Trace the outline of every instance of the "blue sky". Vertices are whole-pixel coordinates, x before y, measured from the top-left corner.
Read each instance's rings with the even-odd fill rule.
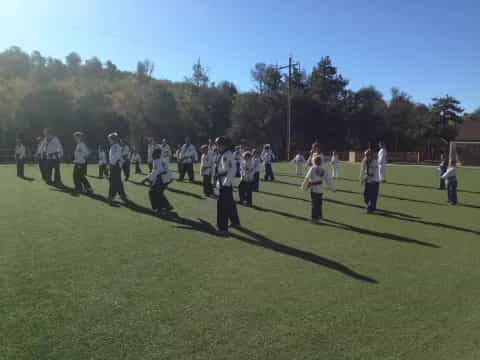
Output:
[[[110,59],[121,68],[133,70],[137,61],[147,58],[155,61],[155,77],[179,80],[190,74],[192,63],[198,58],[209,67],[211,79],[215,81],[226,80],[234,81],[242,91],[252,89],[250,70],[256,61],[284,65],[291,54],[308,72],[322,56],[329,55],[342,74],[350,80],[350,87],[355,90],[363,86],[375,85],[389,99],[390,87],[395,86],[408,93],[417,101],[428,103],[432,97],[448,94],[458,97],[468,112],[480,107],[480,0],[416,0],[393,1],[383,0],[340,0],[328,2],[304,0],[288,1],[265,1],[161,0],[85,0],[81,1],[53,0],[2,0],[0,7],[0,50],[16,44],[28,52],[39,50],[42,54],[62,58],[71,51],[76,51],[85,59],[95,55],[103,61]]]

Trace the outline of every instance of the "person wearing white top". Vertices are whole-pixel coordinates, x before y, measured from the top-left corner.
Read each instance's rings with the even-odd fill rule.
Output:
[[[235,176],[236,177],[238,178],[241,177],[241,170],[242,154],[241,149],[239,146],[235,148],[234,155],[236,171]]]
[[[128,182],[130,175],[130,160],[131,152],[130,147],[126,141],[122,139],[120,141],[123,164],[122,162],[122,168],[124,175],[124,180]]]
[[[448,203],[451,205],[456,205],[458,201],[457,194],[457,189],[458,185],[456,165],[456,160],[450,160],[450,162],[446,172],[442,175],[442,179],[446,180],[448,199]]]
[[[167,198],[165,197],[164,192],[168,185],[172,180],[172,175],[169,169],[168,163],[164,160],[161,149],[155,149],[152,154],[153,163],[153,167],[151,172],[143,181],[144,184],[148,182],[150,184],[149,197],[152,209],[157,212],[173,210],[173,208]]]
[[[248,206],[252,206],[252,192],[254,177],[255,169],[255,165],[252,158],[252,154],[248,151],[243,154],[243,158],[241,164],[241,181],[238,188],[239,194],[239,203],[244,204],[244,203]]]
[[[20,138],[16,138],[16,145],[14,153],[15,157],[17,172],[17,177],[24,178],[24,165],[26,154],[26,149],[22,142]]]
[[[160,144],[158,144],[156,143],[154,138],[150,138],[148,139],[147,152],[147,161],[149,169],[149,171],[152,171],[153,165],[153,160],[152,155],[154,150],[160,148]]]
[[[335,150],[334,152],[333,150],[330,162],[331,166],[331,171],[332,175],[331,175],[334,179],[338,178],[339,174],[338,170],[339,162],[338,156]]]
[[[305,161],[306,163],[305,157],[300,153],[302,152],[298,152],[292,161],[296,166],[296,175],[303,175],[303,170],[305,166]]]
[[[98,156],[99,174],[99,178],[103,179],[105,174],[105,177],[108,177],[107,157],[107,156],[106,152],[104,148],[104,147],[100,145],[98,149]]]
[[[196,150],[193,144],[191,144],[190,140],[187,136],[185,139],[185,143],[182,147],[180,151],[179,157],[180,163],[180,169],[179,180],[183,182],[186,172],[189,178],[190,182],[194,182],[194,169],[193,164],[198,161],[198,155]]]
[[[172,155],[172,151],[171,148],[167,142],[166,138],[165,140],[164,138],[161,143],[160,148],[162,152],[162,159],[168,164],[170,163],[170,159]]]
[[[109,195],[108,200],[112,205],[114,197],[119,194],[123,201],[127,201],[121,176],[123,161],[122,152],[122,148],[119,142],[119,138],[117,133],[112,133],[108,135],[108,139],[110,144],[109,159],[110,174],[109,181]]]
[[[272,167],[272,163],[275,159],[275,156],[269,144],[266,144],[263,151],[261,155],[261,158],[265,165],[265,170],[264,181],[274,181],[274,176]]]
[[[200,148],[202,154],[200,164],[200,174],[202,178],[203,191],[205,196],[209,197],[213,195],[212,181],[212,177],[214,164],[213,154],[209,154],[208,145],[204,145]]]
[[[142,171],[140,166],[142,161],[140,154],[136,150],[135,148],[131,148],[133,149],[131,153],[130,161],[135,167],[135,174],[142,174]]]
[[[216,147],[213,141],[209,137],[208,142],[208,151],[210,156],[212,156],[216,149]]]
[[[45,144],[42,137],[37,137],[37,146],[36,151],[34,157],[38,162],[40,173],[42,178],[46,183],[47,179],[47,173],[46,169],[47,167],[47,163],[45,149]]]
[[[313,223],[319,223],[323,216],[323,212],[322,208],[323,204],[323,184],[325,183],[331,191],[335,192],[336,190],[334,185],[329,174],[322,166],[322,160],[320,156],[316,156],[313,160],[314,165],[310,167],[308,171],[302,184],[302,188],[305,190],[310,190],[312,205],[311,214],[311,218]]]
[[[80,193],[84,191],[87,193],[92,193],[93,191],[91,185],[86,177],[86,165],[87,159],[90,153],[88,149],[83,140],[84,136],[82,132],[77,131],[73,134],[76,144],[74,152],[74,160],[73,162],[74,166],[73,173],[74,189],[74,193]]]
[[[377,202],[379,191],[379,177],[378,165],[377,161],[373,152],[369,148],[365,153],[364,159],[362,160],[360,174],[360,180],[364,187],[364,201],[366,205],[367,209],[367,213],[371,214],[376,210]]]
[[[228,234],[228,221],[230,220],[232,226],[236,227],[240,227],[240,222],[235,202],[233,196],[233,182],[236,170],[235,165],[235,160],[232,152],[229,148],[229,143],[225,137],[218,137],[216,141],[217,148],[221,155],[218,161],[216,178],[219,191],[219,195],[217,205],[217,224],[219,231],[223,234]]]
[[[256,149],[252,149],[252,157],[254,165],[254,178],[252,186],[252,191],[254,192],[258,192],[259,190],[260,176],[260,171],[261,159]]]
[[[378,153],[378,165],[379,181],[382,182],[386,182],[386,177],[387,157],[387,151],[384,143],[379,141],[379,145],[380,149]]]
[[[49,185],[53,183],[58,185],[61,184],[60,161],[63,156],[63,147],[58,137],[52,135],[51,129],[47,128],[44,131],[44,135],[43,146],[42,150],[44,153],[44,157],[46,160],[46,181]],[[52,172],[54,172],[54,179],[52,182]]]

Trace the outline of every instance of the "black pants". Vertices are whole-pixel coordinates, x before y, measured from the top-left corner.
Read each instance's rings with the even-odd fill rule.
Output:
[[[126,196],[121,176],[121,169],[119,165],[114,165],[116,166],[110,166],[110,175],[109,180],[110,184],[109,189],[109,198],[113,199],[118,193],[122,198]]]
[[[241,203],[245,203],[249,205],[252,205],[252,192],[253,182],[242,180],[240,183],[238,188],[239,192],[239,199]]]
[[[170,209],[171,205],[167,199],[164,194],[164,192],[167,187],[168,186],[164,184],[158,179],[154,185],[150,187],[149,194],[150,203],[153,210],[157,210]]]
[[[49,159],[47,160],[46,161],[46,180],[48,183],[52,183],[52,172],[54,173],[54,177],[53,182],[58,184],[59,183],[61,183],[60,165],[60,161],[55,159]]]
[[[324,194],[311,192],[312,208],[311,212],[311,216],[312,220],[317,220],[321,219],[323,215],[322,211],[323,199],[323,195]]]
[[[254,175],[254,180],[252,186],[252,191],[257,192],[259,192],[260,177],[260,173],[258,172],[257,171]]]
[[[194,180],[194,168],[193,163],[184,163],[186,164],[181,164],[180,171],[180,175],[179,180],[183,181],[186,173],[188,174],[188,177],[191,182],[195,181]]]
[[[239,178],[241,175],[241,166],[240,161],[237,161],[236,164],[236,172],[235,177]]]
[[[126,182],[129,179],[130,175],[130,160],[124,160],[122,167],[125,179]]]
[[[84,190],[90,191],[92,189],[90,184],[86,177],[86,169],[87,169],[85,164],[75,164],[74,166],[73,175],[73,179],[76,193],[77,192],[81,192]]]
[[[47,161],[44,159],[40,159],[39,162],[39,168],[42,179],[46,182],[47,180],[47,173],[46,169],[47,165]]]
[[[108,176],[108,169],[106,164],[102,165],[99,165],[99,177],[102,178],[103,178],[104,174],[107,178]]]
[[[203,191],[206,196],[208,196],[213,195],[212,176],[210,175],[203,175]]]
[[[265,173],[264,180],[267,181],[271,180],[272,181],[274,180],[274,176],[272,166],[270,163],[266,163],[265,166]]]
[[[139,162],[135,163],[135,174],[141,174],[142,172],[141,168],[139,163],[137,163]]]
[[[378,182],[374,182],[370,183],[366,182],[368,183],[365,183],[364,198],[365,203],[367,207],[367,212],[371,213],[376,210],[378,194],[379,192],[379,184]]]
[[[23,178],[24,176],[24,160],[22,159],[17,159],[16,163],[17,171],[17,176]]]
[[[447,189],[448,199],[448,203],[452,205],[456,205],[458,201],[457,195],[457,191],[458,183],[456,179],[454,181],[453,179],[448,181]]]
[[[228,230],[228,221],[230,221],[232,225],[239,226],[240,222],[235,202],[233,196],[233,187],[221,187],[219,193],[219,197],[217,203],[217,224],[219,229],[226,231]]]
[[[150,172],[151,172],[153,168],[153,162],[148,162],[149,173]]]

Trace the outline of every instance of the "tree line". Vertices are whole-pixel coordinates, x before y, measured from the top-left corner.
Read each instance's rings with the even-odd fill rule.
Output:
[[[151,60],[138,61],[136,71],[122,71],[110,60],[103,62],[96,57],[84,60],[75,52],[68,54],[64,60],[44,56],[37,51],[28,54],[18,47],[12,47],[0,53],[0,147],[13,147],[17,135],[23,137],[31,146],[44,127],[52,127],[67,148],[73,146],[72,132],[76,130],[86,132],[90,146],[104,143],[107,133],[115,131],[142,149],[147,137],[167,138],[172,144],[180,143],[186,135],[195,143],[203,143],[209,138],[224,134],[229,135],[235,143],[247,142],[253,145],[269,143],[282,155],[286,147],[286,122],[289,79],[275,65],[256,63],[250,71],[255,90],[240,93],[233,82],[225,81],[215,83],[210,80],[208,71],[199,60],[192,65],[192,74],[183,81],[176,82],[153,78],[154,64]],[[460,124],[467,117],[479,120],[480,109],[472,114],[465,114],[458,100],[449,95],[433,98],[431,104],[415,103],[409,95],[396,88],[392,89],[391,100],[387,102],[379,91],[372,86],[354,91],[348,88],[349,82],[338,70],[327,55],[309,73],[294,66],[290,80],[292,101],[292,135],[296,149],[308,149],[312,141],[319,141],[324,151],[362,149],[370,142],[383,138],[391,151],[433,151],[443,145],[442,139],[449,140],[455,138]]]

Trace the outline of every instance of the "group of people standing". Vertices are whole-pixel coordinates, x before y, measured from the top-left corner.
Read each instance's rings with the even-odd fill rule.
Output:
[[[264,181],[274,181],[274,175],[272,166],[275,156],[269,144],[264,145],[261,153],[249,146],[233,146],[227,137],[218,137],[215,141],[209,140],[207,144],[201,146],[200,169],[204,195],[208,197],[215,197],[214,187],[218,188],[217,209],[217,225],[220,233],[227,233],[229,226],[241,226],[234,198],[235,178],[240,178],[238,185],[239,204],[252,206],[254,192],[259,191],[260,167],[264,163]],[[196,149],[187,136],[183,145],[179,146],[174,154],[165,138],[158,144],[154,138],[149,138],[147,148],[147,160],[149,172],[142,182],[149,185],[149,197],[152,209],[157,212],[171,211],[173,208],[164,193],[173,178],[170,168],[170,159],[175,156],[178,165],[179,181],[183,181],[186,174],[191,182],[195,181],[194,164],[200,159]],[[98,153],[99,177],[109,179],[108,201],[112,203],[118,194],[123,201],[128,201],[123,184],[122,171],[125,181],[129,181],[131,164],[135,165],[135,173],[142,173],[140,165],[142,161],[140,154],[116,133],[110,133],[107,137],[109,145],[108,154],[104,146],[99,146]],[[328,161],[331,166],[331,176],[324,166],[327,162],[318,143],[314,143],[307,159],[299,151],[294,159],[297,175],[302,175],[305,168],[307,172],[301,187],[311,192],[311,217],[313,223],[319,223],[322,218],[323,189],[325,184],[330,191],[335,191],[334,179],[339,177],[339,159],[335,150]],[[360,181],[364,188],[364,199],[367,213],[371,214],[375,211],[381,182],[386,182],[387,151],[384,144],[380,141],[378,153],[371,147],[365,151],[360,168]],[[61,141],[48,129],[44,129],[43,138],[39,138],[35,157],[38,161],[41,175],[47,184],[61,185],[60,162],[64,153]],[[78,130],[73,135],[76,144],[74,149],[73,170],[74,193],[93,193],[92,187],[87,178],[87,165],[90,152],[84,140],[84,134]],[[449,203],[456,204],[456,173],[454,160],[445,170],[445,158],[440,167],[441,174],[440,187],[444,187],[444,180],[448,183]],[[20,139],[16,141],[15,156],[17,163],[17,176],[24,177],[23,167],[26,155],[26,150]]]

